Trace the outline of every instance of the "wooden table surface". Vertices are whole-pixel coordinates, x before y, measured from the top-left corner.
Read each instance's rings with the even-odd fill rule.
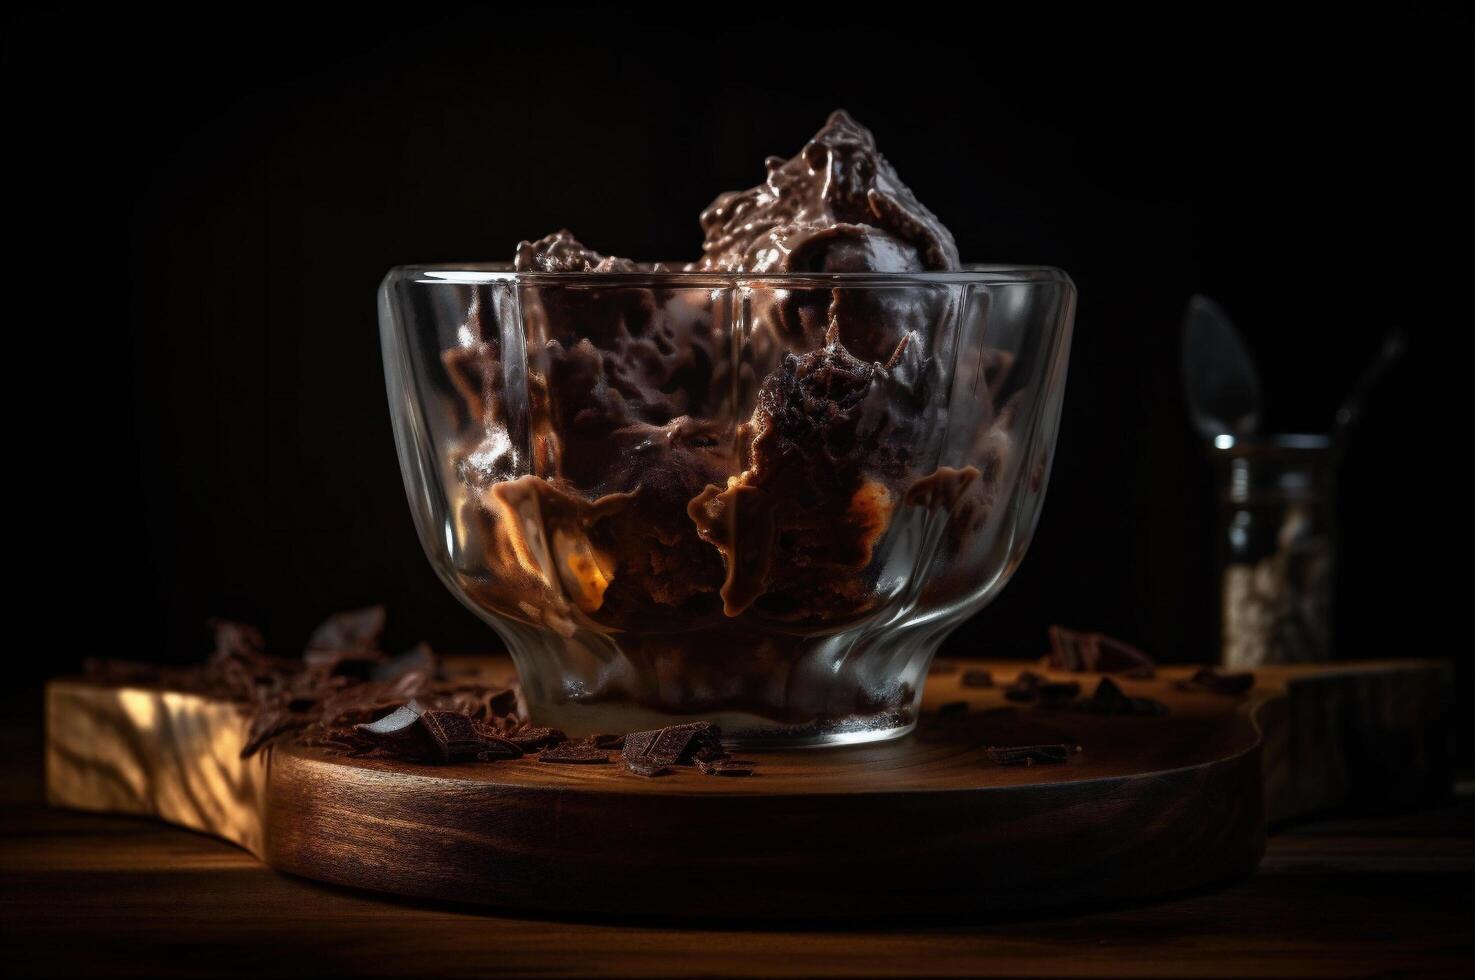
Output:
[[[7,734],[0,793],[0,972],[9,975],[417,975],[545,975],[1000,976],[1475,975],[1471,896],[1475,894],[1475,786],[1464,787],[1451,806],[1393,817],[1325,819],[1278,830],[1256,875],[1224,889],[1125,907],[1003,919],[907,920],[901,915],[888,927],[819,921],[770,929],[729,921],[698,927],[667,922],[549,919],[389,900],[276,874],[229,844],[150,822],[49,810],[40,803],[39,738],[29,729]]]

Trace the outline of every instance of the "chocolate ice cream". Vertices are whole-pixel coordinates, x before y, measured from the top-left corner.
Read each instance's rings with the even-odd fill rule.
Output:
[[[719,196],[702,214],[703,256],[686,273],[813,274],[787,288],[751,288],[740,311],[696,278],[689,289],[645,278],[665,268],[595,253],[565,230],[517,247],[519,335],[501,336],[479,296],[445,365],[465,413],[485,434],[454,453],[463,536],[483,555],[485,570],[469,587],[478,600],[504,616],[572,638],[582,630],[611,638],[645,684],[674,685],[691,712],[733,709],[788,725],[837,708],[782,693],[807,667],[796,659],[814,638],[861,622],[906,583],[904,575],[881,582],[882,544],[904,516],[918,534],[932,511],[955,516],[942,550],[956,553],[989,516],[1000,473],[942,464],[954,359],[965,355],[984,362],[996,352],[954,350],[948,291],[903,282],[844,289],[823,280],[831,273],[911,273],[960,269],[952,235],[900,180],[865,128],[838,111],[793,159],[769,158],[763,185]],[[892,712],[905,724],[914,691],[853,691],[856,715]],[[962,411],[979,434],[998,443],[992,459],[1008,451],[1007,438],[995,433],[992,397],[974,397]],[[583,699],[638,699],[637,685],[611,671],[602,690],[571,693]],[[541,273],[617,273],[572,288]],[[986,396],[1008,369],[996,363]]]

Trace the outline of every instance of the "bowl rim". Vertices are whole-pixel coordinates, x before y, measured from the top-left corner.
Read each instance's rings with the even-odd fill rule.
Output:
[[[515,271],[508,262],[449,262],[396,265],[386,274],[385,281],[410,279],[420,284],[482,285],[492,283],[521,283],[533,285],[588,286],[638,286],[656,284],[674,287],[756,287],[837,286],[844,285],[873,287],[959,284],[964,285],[1042,284],[1074,285],[1068,274],[1058,267],[1043,265],[966,264],[958,270],[910,272],[845,272],[841,273],[785,272],[772,273],[650,270],[595,272],[573,271],[539,272]]]

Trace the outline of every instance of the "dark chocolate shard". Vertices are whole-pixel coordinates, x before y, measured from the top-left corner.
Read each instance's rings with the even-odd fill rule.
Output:
[[[378,642],[385,626],[386,616],[384,606],[376,606],[337,613],[327,619],[314,630],[307,644],[307,651],[373,651],[378,649]]]
[[[1237,696],[1245,694],[1253,687],[1255,680],[1254,672],[1229,672],[1211,668],[1201,668],[1189,680],[1178,682],[1175,686],[1182,690],[1191,691],[1203,691],[1226,696]]]
[[[628,759],[624,760],[627,769],[633,774],[648,778],[652,778],[670,774],[671,768],[644,758],[640,759]]]
[[[540,762],[560,764],[600,764],[609,762],[609,756],[607,751],[588,741],[574,741],[562,743],[543,750],[537,757]]]
[[[438,659],[429,645],[422,642],[404,653],[376,662],[371,668],[370,679],[379,682],[400,685],[408,678],[420,678],[427,683],[434,678],[438,669]]]
[[[590,737],[591,742],[601,748],[611,750],[623,750],[626,736],[622,734],[597,734]]]
[[[988,688],[994,685],[993,677],[990,671],[983,669],[972,669],[964,672],[960,679],[961,686],[975,688]]]
[[[1156,675],[1154,661],[1141,650],[1105,634],[1072,631],[1059,626],[1050,626],[1049,631],[1051,650],[1040,662],[1045,669],[1070,672],[1090,672],[1112,674],[1139,679],[1149,679]]]
[[[1072,681],[1047,681],[1036,685],[1035,693],[1041,707],[1062,707],[1072,702],[1079,696],[1081,688],[1079,683]]]
[[[567,740],[566,735],[558,729],[543,727],[536,728],[526,728],[508,735],[508,740],[524,751],[532,751],[561,743]]]
[[[696,722],[654,730],[627,734],[621,756],[627,761],[642,760],[661,766],[671,766],[690,763],[698,752],[720,751],[720,728],[709,722]]]
[[[695,764],[705,775],[737,777],[751,776],[754,770],[752,763],[744,760],[738,760],[726,755],[712,758],[698,757],[693,760]]]
[[[441,754],[435,741],[421,722],[423,706],[413,701],[396,709],[384,717],[373,722],[355,725],[353,731],[372,740],[378,750],[390,757],[407,761],[432,761]]]
[[[1011,766],[1027,766],[1037,764],[1054,764],[1066,762],[1074,751],[1079,751],[1079,747],[1066,744],[1043,744],[1041,745],[1013,746],[1005,747],[991,746],[986,749],[986,753],[992,761],[1000,765]]]
[[[383,660],[383,655],[375,651],[346,651],[322,649],[309,649],[304,654],[303,660],[306,665],[328,675],[360,680],[368,680],[372,678],[375,667]]]
[[[431,710],[423,713],[419,720],[433,741],[438,760],[445,763],[475,760],[483,748],[483,738],[472,720],[465,715],[453,711]]]
[[[1127,696],[1117,683],[1109,677],[1102,677],[1092,697],[1076,702],[1073,706],[1075,710],[1098,714],[1133,716],[1160,716],[1168,713],[1168,706],[1162,702],[1151,698]]]
[[[1039,687],[1045,680],[1037,674],[1026,670],[1019,673],[1014,682],[1004,689],[1004,695],[1008,700],[1020,702],[1037,700]]]
[[[522,749],[508,739],[481,731],[480,736],[480,745],[476,755],[478,761],[490,761],[519,758],[524,754]]]

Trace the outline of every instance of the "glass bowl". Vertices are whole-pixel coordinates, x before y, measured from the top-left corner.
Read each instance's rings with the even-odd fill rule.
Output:
[[[388,393],[402,472],[421,542],[444,583],[502,636],[516,664],[534,721],[578,736],[710,719],[736,744],[825,744],[895,738],[914,726],[928,663],[946,634],[997,594],[1022,559],[1039,515],[1056,438],[1076,293],[1063,271],[1041,267],[977,266],[957,272],[751,275],[676,272],[520,273],[498,265],[396,267],[382,281],[379,310]]]

